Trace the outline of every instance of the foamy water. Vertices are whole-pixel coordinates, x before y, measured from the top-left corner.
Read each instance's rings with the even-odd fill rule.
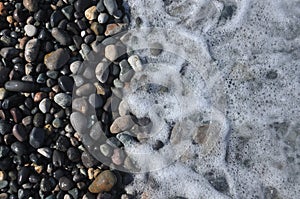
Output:
[[[128,0],[132,18],[132,28],[135,33],[135,41],[130,45],[143,62],[143,71],[136,73],[125,93],[124,98],[133,114],[139,117],[149,117],[153,123],[150,139],[143,144],[125,146],[126,151],[146,173],[136,174],[134,182],[126,187],[127,191],[143,198],[165,198],[182,197],[191,199],[208,198],[297,198],[300,194],[300,153],[299,94],[300,24],[300,1],[296,0],[287,1],[261,0],[212,1],[206,0],[144,0]],[[196,130],[204,125],[209,125],[205,141],[199,144],[193,143],[192,138]],[[139,88],[150,83],[160,85],[169,90],[158,95],[145,92]],[[146,49],[154,42],[160,42],[164,49],[161,55],[153,58]],[[157,140],[164,142],[164,147],[157,152],[152,150],[151,145]],[[180,140],[170,141],[169,133],[176,130]],[[140,17],[143,22],[138,29],[135,22],[135,17]]]

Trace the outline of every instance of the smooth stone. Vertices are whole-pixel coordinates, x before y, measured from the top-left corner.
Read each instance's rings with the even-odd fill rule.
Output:
[[[143,70],[143,66],[140,59],[137,55],[133,55],[128,58],[128,62],[131,66],[135,72],[139,72]]]
[[[121,31],[125,31],[127,29],[128,25],[124,23],[116,23],[112,24],[108,24],[106,28],[106,30],[104,34],[106,35],[104,36],[110,36],[123,32]]]
[[[44,115],[44,114],[38,112],[38,113],[35,114],[33,118],[33,125],[36,127],[43,127],[44,123],[45,116]]]
[[[70,70],[72,73],[73,74],[77,74],[78,71],[82,63],[81,61],[75,61],[71,63],[70,66]]]
[[[51,178],[47,177],[46,177],[42,178],[42,179],[40,183],[40,190],[43,192],[49,192],[53,190],[56,184],[55,180],[53,179],[55,178],[49,177]]]
[[[26,92],[30,93],[31,92],[35,92],[39,90],[39,86],[33,83],[34,82],[22,81],[16,80],[12,80],[5,83],[5,88],[7,91],[22,92]]]
[[[51,32],[52,35],[61,45],[66,46],[70,45],[72,42],[72,40],[69,34],[65,31],[61,29],[57,28],[53,28]]]
[[[27,139],[28,135],[28,134],[24,126],[25,125],[19,124],[15,124],[13,127],[13,131],[12,129],[13,134],[16,138],[18,141],[23,142]]]
[[[5,48],[1,48],[0,53],[1,56],[6,59],[12,59],[18,56],[20,51],[20,50],[13,47],[3,47]]]
[[[97,22],[93,22],[90,27],[90,29],[94,32],[96,36],[98,36],[102,34],[103,34],[104,30],[103,26],[101,25]],[[93,41],[96,39],[91,40]]]
[[[193,141],[198,144],[202,144],[206,142],[208,137],[208,133],[209,125],[203,125],[205,126],[201,126],[197,127],[197,128],[194,133],[193,136]]]
[[[79,151],[80,150],[74,147],[70,147],[67,151],[67,155],[68,159],[72,161],[72,162],[76,162],[80,161],[81,157],[81,152]]]
[[[99,162],[91,155],[89,153],[85,151],[86,152],[83,152],[81,156],[81,160],[83,164],[86,168],[90,168],[96,166]]]
[[[3,100],[7,95],[7,90],[6,92],[5,88],[0,88],[0,100]]]
[[[77,88],[75,93],[77,94],[75,95],[82,96],[88,96],[93,93],[95,93],[96,89],[94,85],[90,83],[85,83],[87,84],[84,84],[78,88]]]
[[[74,6],[77,12],[81,12],[85,10],[92,5],[92,1],[90,0],[77,0],[74,4]]]
[[[72,77],[64,76],[62,76],[58,78],[58,84],[61,89],[65,92],[71,92],[73,91],[74,81]]]
[[[98,17],[98,22],[101,24],[103,24],[107,22],[109,18],[109,15],[106,13],[100,13]]]
[[[84,114],[88,113],[89,107],[89,105],[86,99],[82,97],[83,98],[77,98],[73,100],[72,104],[72,108],[73,110],[78,111]]]
[[[0,182],[0,189],[2,189],[8,186],[8,181],[4,180],[3,180],[1,181]]]
[[[27,148],[23,143],[19,142],[15,142],[11,144],[11,150],[16,154],[20,156],[21,156],[27,153]]]
[[[103,1],[104,0],[99,0],[96,6],[97,7],[97,11],[100,13],[104,11],[105,11],[105,7]]]
[[[68,148],[69,148],[71,144],[69,138],[63,135],[60,135],[56,141],[56,149],[63,152],[66,152]]]
[[[59,167],[63,166],[65,162],[65,160],[64,153],[57,150],[54,150],[53,153],[52,158],[52,162],[54,166]]]
[[[37,148],[39,148],[44,144],[45,138],[46,137],[44,129],[40,128],[38,128],[34,127],[30,133],[29,138],[29,143],[32,147]]]
[[[68,5],[70,6],[66,6],[61,9],[62,12],[66,18],[70,21],[72,17],[74,12],[73,5]]]
[[[8,109],[14,107],[20,106],[25,100],[25,96],[20,94],[16,94],[11,96],[3,100],[2,104],[2,108],[4,109]],[[0,132],[1,134],[1,130]]]
[[[157,56],[161,54],[163,50],[163,47],[161,43],[156,42],[151,44],[150,45],[150,52],[152,56]]]
[[[42,84],[46,83],[46,78],[47,78],[45,73],[40,73],[37,78],[36,82],[40,84]]]
[[[28,181],[30,173],[30,168],[28,167],[21,167],[21,168],[18,172],[18,176],[17,181],[19,185],[21,185]]]
[[[55,103],[56,103],[63,108],[65,108],[71,105],[72,99],[73,98],[69,95],[64,93],[59,93],[55,95],[54,98]]]
[[[10,148],[8,146],[0,145],[0,158],[6,157],[9,153],[10,152]]]
[[[0,87],[2,87],[5,83],[5,82],[9,80],[9,74],[11,70],[8,68],[4,67],[0,67]]]
[[[131,67],[127,61],[128,60],[122,60],[119,64],[121,70],[120,72],[120,76],[119,74],[120,81],[125,82],[129,82],[133,76],[134,75],[134,71]]]
[[[86,18],[91,21],[97,18],[98,13],[97,12],[96,6],[91,6],[93,7],[88,7],[90,8],[86,9],[84,13]]]
[[[50,17],[50,23],[52,27],[57,27],[60,21],[62,21],[64,19],[64,15],[63,14],[60,10],[57,10],[53,12]]]
[[[90,137],[94,140],[98,140],[104,135],[105,135],[102,129],[102,125],[101,122],[96,122],[92,127],[89,133]]]
[[[128,103],[124,100],[122,100],[119,105],[118,110],[118,111],[121,117],[122,116],[129,115],[130,112]]]
[[[107,144],[104,144],[100,145],[100,151],[103,155],[107,157],[111,157],[113,154],[113,150],[111,146]]]
[[[61,48],[58,49],[44,56],[44,62],[49,70],[57,70],[59,69],[67,63],[70,58],[70,56],[68,50]]]
[[[99,62],[101,63],[97,64],[95,71],[96,77],[101,83],[105,83],[107,81],[109,74],[109,63],[107,62]]]
[[[103,2],[105,7],[106,7],[107,10],[110,15],[114,15],[118,8],[118,6],[116,0],[104,0]]]
[[[52,122],[52,126],[55,128],[59,128],[63,127],[63,123],[61,119],[57,118],[55,118]]]
[[[23,4],[26,9],[30,12],[34,12],[38,10],[39,6],[38,3],[39,5],[39,0],[23,0]]]
[[[42,155],[47,158],[51,158],[52,154],[52,150],[50,148],[46,147],[42,148],[36,149],[38,150],[36,151]]]
[[[88,190],[92,193],[100,193],[105,191],[106,192],[110,191],[116,183],[117,181],[117,179],[114,173],[108,170],[101,172],[92,183],[89,187]]]
[[[78,87],[82,86],[85,82],[85,80],[82,76],[78,75],[74,75],[73,77],[74,81],[74,84]]]
[[[127,115],[120,117],[115,120],[110,127],[110,129],[111,133],[116,134],[122,131],[126,131],[131,129],[130,128],[134,125],[134,123],[130,115]]]
[[[59,181],[59,185],[60,189],[64,191],[68,191],[74,187],[74,182],[68,178],[64,176],[60,178]]]
[[[103,107],[101,106],[105,103],[104,102],[101,96],[97,94],[94,93],[90,95],[89,98],[89,102],[94,108],[98,108]]]
[[[118,148],[115,148],[112,156],[111,157],[112,162],[116,165],[121,165],[123,164],[126,157],[125,156],[124,151]]]
[[[39,40],[37,39],[32,39],[30,40],[26,43],[24,56],[26,61],[29,62],[34,62],[36,59],[39,53],[40,48],[41,44]]]
[[[112,44],[105,47],[105,57],[109,60],[113,62],[114,61],[126,53],[126,48],[125,50],[124,46],[120,45],[114,45]]]
[[[27,35],[27,36],[31,37],[35,36],[37,32],[37,28],[33,25],[25,25],[24,28],[25,32]]]
[[[72,125],[75,130],[81,133],[84,133],[86,128],[87,128],[87,124],[88,124],[86,116],[85,116],[81,113],[77,112],[73,112],[70,117],[70,121]]]
[[[46,98],[42,100],[39,104],[39,108],[41,112],[45,114],[45,113],[49,112],[51,107],[51,103],[50,99]]]

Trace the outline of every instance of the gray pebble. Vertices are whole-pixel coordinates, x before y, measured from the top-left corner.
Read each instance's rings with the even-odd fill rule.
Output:
[[[100,13],[98,17],[98,22],[101,24],[103,24],[107,22],[109,17],[110,16],[106,13]]]
[[[37,32],[37,28],[33,25],[25,25],[24,29],[26,34],[27,34],[27,36],[31,37],[35,36]]]
[[[105,83],[107,81],[109,74],[109,63],[105,62],[100,62],[96,67],[95,71],[97,79],[102,83]]]
[[[69,34],[65,31],[58,28],[53,28],[51,33],[54,38],[62,45],[64,46],[69,45],[71,44],[72,40]]]
[[[61,67],[67,63],[70,57],[69,52],[65,49],[61,48],[57,49],[57,50],[50,53],[45,56],[44,61],[44,62],[49,70],[57,70],[61,68]]]
[[[34,38],[34,39],[29,40],[26,45],[25,47],[25,51],[24,55],[25,59],[27,62],[31,62],[35,61],[39,53],[40,46],[40,42],[39,40]]]
[[[126,50],[123,45],[114,45],[112,44],[105,47],[105,57],[109,60],[113,62],[114,61],[126,53]]]
[[[100,145],[100,151],[104,156],[108,157],[112,156],[113,152],[113,150],[111,146],[107,144],[104,144]]]
[[[130,129],[134,124],[134,123],[130,115],[126,115],[121,117],[120,117],[115,120],[112,124],[110,128],[111,133],[116,134],[122,131],[126,131]]]
[[[55,95],[54,98],[55,103],[56,103],[63,108],[65,108],[71,105],[72,99],[72,97],[71,96],[64,93],[59,93]]]
[[[83,98],[77,98],[73,100],[72,105],[73,110],[79,111],[80,112],[84,114],[86,114],[87,113],[89,109],[89,105],[86,99],[82,97]]]
[[[45,132],[42,128],[38,128],[34,127],[30,133],[29,138],[29,144],[35,148],[38,148],[42,146],[45,140]]]
[[[70,64],[70,69],[73,74],[77,74],[78,71],[82,63],[81,61],[75,61]]]
[[[116,0],[104,0],[103,2],[105,7],[106,7],[107,10],[110,15],[114,15],[114,14],[117,10],[118,9],[117,5]]]
[[[81,96],[88,96],[96,91],[96,89],[94,85],[90,83],[87,83],[83,85],[76,89],[76,95]]]
[[[72,125],[75,130],[81,133],[83,133],[87,127],[88,122],[86,116],[85,117],[82,113],[78,112],[73,112],[70,117],[70,121]]]
[[[89,102],[94,108],[98,108],[102,107],[103,103],[104,103],[102,97],[99,95],[94,93],[90,95],[89,98]]]

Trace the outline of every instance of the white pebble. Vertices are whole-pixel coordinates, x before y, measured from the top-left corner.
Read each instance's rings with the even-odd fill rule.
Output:
[[[129,63],[132,67],[135,72],[139,72],[143,70],[143,67],[140,59],[137,55],[133,55],[129,57],[128,60]]]

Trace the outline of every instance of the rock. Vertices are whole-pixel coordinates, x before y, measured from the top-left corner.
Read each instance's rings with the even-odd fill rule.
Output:
[[[107,170],[102,172],[101,172],[92,183],[89,187],[88,190],[92,193],[100,193],[105,191],[106,192],[110,191],[113,187],[116,184],[117,180],[116,176],[111,171]]]
[[[77,0],[74,4],[74,6],[77,12],[81,12],[85,10],[92,5],[92,1],[90,0]]]
[[[25,32],[27,35],[27,36],[31,37],[35,36],[37,32],[37,28],[33,25],[32,25],[28,24],[30,25],[25,25],[24,28]]]
[[[73,9],[73,5],[68,5],[70,6],[66,6],[61,9],[62,12],[69,21],[70,21],[72,17],[74,12]]]
[[[36,127],[43,127],[44,123],[44,118],[45,120],[44,114],[38,112],[38,113],[35,114],[33,118],[33,125]]]
[[[100,151],[103,155],[107,157],[111,157],[113,154],[113,149],[110,145],[106,144],[102,144],[101,146],[100,144]]]
[[[52,126],[55,128],[59,128],[63,127],[63,123],[61,119],[57,118],[55,118],[52,122]]]
[[[124,151],[121,149],[118,148],[114,149],[114,150],[113,154],[111,158],[113,163],[116,165],[121,165],[123,164],[126,157]]]
[[[128,26],[127,24],[123,23],[117,23],[113,24],[108,24],[106,28],[106,30],[104,34],[106,35],[104,36],[111,36],[126,30]]]
[[[23,0],[23,4],[26,9],[30,12],[34,12],[38,10],[39,6],[38,7],[39,1],[40,0]]]
[[[114,61],[126,53],[126,49],[121,45],[116,45],[112,44],[105,47],[105,57],[109,60],[113,62]]]
[[[5,83],[5,82],[9,80],[9,77],[10,69],[5,67],[0,67],[0,87],[2,87]]]
[[[61,45],[66,46],[70,45],[72,42],[72,40],[69,34],[65,31],[61,29],[55,27],[55,28],[52,29],[51,33],[52,35]]]
[[[65,92],[71,92],[73,91],[74,81],[72,77],[64,76],[62,76],[58,78],[58,84],[61,89]]]
[[[103,2],[105,7],[106,7],[107,10],[110,15],[114,15],[116,12],[118,8],[116,0],[104,0]]]
[[[101,83],[105,83],[107,81],[109,74],[109,63],[107,62],[100,62],[96,67],[95,71],[96,77]]]
[[[73,74],[77,74],[78,71],[82,63],[81,61],[75,61],[70,64],[70,69]]]
[[[70,147],[67,151],[67,155],[68,159],[72,161],[72,162],[76,162],[80,161],[81,157],[81,152],[79,151],[80,150],[74,147]]]
[[[70,117],[70,121],[72,125],[75,130],[81,133],[85,132],[85,130],[87,127],[87,120],[86,116],[85,116],[81,113],[77,112],[73,112]]]
[[[42,100],[39,104],[39,108],[42,113],[44,113],[44,114],[49,112],[51,107],[51,103],[50,99],[46,98]]]
[[[15,124],[12,131],[13,133],[13,134],[18,141],[22,142],[26,140],[28,136],[28,134],[25,128],[22,124]]]
[[[97,12],[96,6],[93,6],[85,10],[85,14],[84,12],[86,18],[91,21],[97,18],[98,13]]]
[[[26,61],[29,62],[34,62],[36,59],[39,53],[40,48],[40,44],[41,45],[39,40],[37,39],[33,39],[29,40],[26,44],[25,48],[25,52],[24,56]]]
[[[7,14],[7,12],[3,2],[0,2],[0,16],[6,16]]]
[[[1,56],[6,59],[12,59],[18,56],[20,51],[18,51],[20,50],[13,47],[3,47],[5,48],[1,48],[0,53]]]
[[[127,115],[120,117],[115,120],[112,124],[110,128],[111,133],[115,134],[120,132],[122,131],[126,131],[130,129],[134,124],[134,123],[130,115]]]
[[[94,32],[96,36],[98,36],[102,34],[103,34],[104,28],[103,30],[103,26],[102,26],[97,22],[93,22],[90,27],[90,29]]]
[[[74,184],[74,182],[68,178],[64,176],[60,178],[59,181],[59,185],[60,189],[64,191],[68,191],[73,188]]]
[[[53,153],[52,158],[52,162],[54,166],[59,167],[63,166],[65,162],[65,160],[64,153],[57,150],[54,150]]]
[[[193,141],[197,143],[198,144],[202,144],[206,142],[207,138],[207,132],[209,128],[209,125],[206,125],[198,127],[194,133],[193,137]]]
[[[65,136],[64,135],[60,135],[56,141],[56,149],[63,152],[66,152],[68,148],[69,148],[71,144],[69,138],[68,138]]]
[[[39,86],[33,83],[34,82],[22,81],[16,80],[12,80],[5,83],[5,88],[7,91],[22,92],[29,92],[27,93],[35,92],[39,90]]]
[[[36,149],[38,150],[36,151],[42,155],[47,158],[51,158],[52,154],[52,150],[50,148],[46,147],[42,148]]]
[[[25,183],[27,180],[28,182],[28,180],[30,173],[30,168],[28,167],[21,167],[21,168],[18,172],[18,176],[17,180],[19,185],[21,185]]]
[[[143,66],[140,59],[137,55],[133,55],[128,58],[128,62],[131,66],[135,72],[139,72],[143,70]]]
[[[125,82],[129,82],[133,76],[134,75],[134,71],[133,70],[127,61],[128,60],[122,60],[119,64],[121,70],[120,72],[120,76],[119,74],[120,81]]]
[[[23,154],[27,154],[28,150],[27,152],[27,148],[23,143],[19,142],[15,142],[11,144],[11,150],[16,154],[20,156],[25,155]]]
[[[6,92],[5,88],[0,88],[0,100],[3,100],[7,95],[7,90]]]
[[[53,190],[56,184],[54,178],[50,177],[51,178],[47,177],[47,178],[45,177],[43,178],[42,179],[40,183],[40,190],[43,192],[49,192]]]
[[[35,148],[39,148],[40,147],[44,144],[45,138],[45,133],[44,129],[40,128],[38,128],[34,127],[30,133],[29,138],[29,144]]]
[[[129,107],[128,103],[124,100],[122,100],[119,105],[118,110],[118,111],[121,117],[122,116],[129,115],[130,111],[129,112]]]
[[[50,53],[46,55],[45,54],[44,61],[45,64],[49,70],[57,70],[59,69],[67,63],[70,58],[69,52],[65,49],[61,48],[57,49],[57,50]]]
[[[109,15],[106,13],[100,13],[98,17],[98,22],[101,24],[103,24],[107,22],[109,18]]]
[[[59,93],[55,95],[54,98],[55,103],[56,103],[63,108],[65,108],[71,105],[72,99],[73,98],[69,95],[64,93]]]
[[[11,149],[7,146],[4,146],[0,145],[0,158],[4,158],[5,157],[9,154],[10,150]]]
[[[99,162],[92,156],[88,153],[87,152],[83,152],[81,156],[81,159],[83,164],[86,168],[90,168],[96,166]]]
[[[84,84],[78,88],[77,88],[75,93],[77,94],[75,95],[82,96],[88,96],[93,93],[95,93],[96,89],[94,85],[90,83],[85,83],[87,84]]]
[[[61,21],[65,18],[64,17],[63,13],[59,10],[56,10],[51,14],[50,19],[50,23],[52,27],[57,27],[60,22]]]
[[[89,105],[86,99],[82,97],[83,98],[77,98],[73,100],[72,105],[73,110],[78,111],[84,114],[86,114],[87,113],[89,109]]]
[[[163,49],[163,48],[162,44],[161,44],[157,42],[150,44],[150,51],[151,55],[156,56],[157,56],[162,53]]]
[[[94,93],[90,95],[89,98],[89,102],[94,108],[98,108],[102,107],[103,103],[104,103],[102,97],[99,95]]]

